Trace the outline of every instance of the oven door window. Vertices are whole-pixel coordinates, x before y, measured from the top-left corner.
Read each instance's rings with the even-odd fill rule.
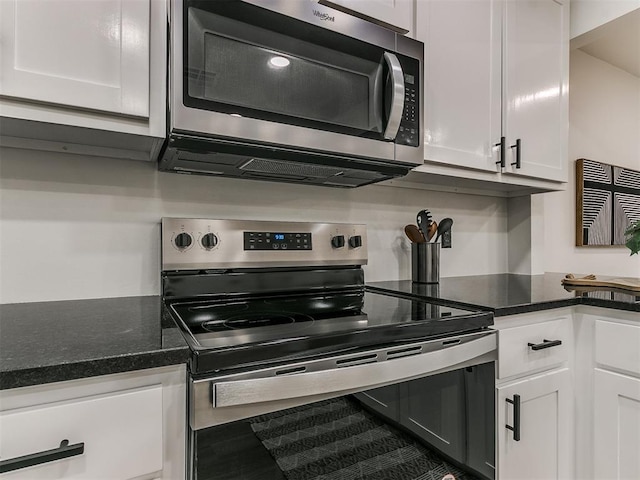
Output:
[[[379,139],[383,138],[392,106],[389,102],[392,79],[381,48],[280,15],[238,2],[206,2],[199,5],[208,10],[185,6],[185,61],[184,104],[191,107],[358,136]],[[412,63],[410,58],[402,57],[402,63]]]
[[[448,472],[458,479],[494,478],[494,363],[478,365],[340,397],[326,399],[192,432],[192,457],[195,479],[276,479],[299,480],[344,478],[359,479],[395,479],[442,478]]]

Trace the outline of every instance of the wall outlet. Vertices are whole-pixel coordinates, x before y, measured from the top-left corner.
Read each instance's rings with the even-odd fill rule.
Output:
[[[451,248],[452,246],[452,239],[451,230],[447,230],[449,231],[444,232],[441,238],[442,238],[442,243],[441,247],[444,248]]]

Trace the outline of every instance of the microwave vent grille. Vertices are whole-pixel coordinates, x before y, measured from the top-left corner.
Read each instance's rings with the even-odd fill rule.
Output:
[[[327,166],[315,165],[293,162],[282,161],[256,158],[253,158],[238,168],[250,172],[302,177],[321,178],[325,178],[332,177],[343,174],[344,170],[339,168]]]

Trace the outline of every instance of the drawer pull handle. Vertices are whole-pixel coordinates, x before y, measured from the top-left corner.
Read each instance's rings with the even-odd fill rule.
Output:
[[[540,350],[553,347],[558,346],[562,344],[562,340],[550,340],[544,339],[543,342],[538,344],[528,343],[528,346],[534,351]]]
[[[0,474],[3,473],[20,469],[50,462],[83,454],[84,452],[84,443],[69,445],[69,440],[61,440],[60,447],[53,449],[0,461]]]
[[[506,402],[513,405],[513,426],[505,425],[506,429],[513,431],[513,437],[514,441],[520,441],[520,408],[521,406],[520,395],[514,393],[513,398],[514,399],[506,398]]]

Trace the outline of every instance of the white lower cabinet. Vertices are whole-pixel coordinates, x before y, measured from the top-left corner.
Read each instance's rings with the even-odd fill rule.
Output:
[[[594,479],[636,480],[640,478],[640,379],[607,371],[596,369],[594,376]]]
[[[591,362],[593,397],[592,409],[585,412],[593,425],[593,443],[592,447],[593,467],[593,478],[600,480],[635,480],[640,478],[640,323],[637,319],[637,313],[605,311],[605,315],[599,311],[582,317],[583,322],[593,322],[594,347]]]
[[[572,327],[572,309],[562,309],[496,318],[495,327],[498,331],[498,358],[496,374],[496,439],[497,479],[504,480],[524,479],[539,480],[574,478],[574,442],[573,357],[574,347]]]
[[[140,479],[163,478],[177,480],[185,477],[185,374],[183,366],[162,368],[9,390],[0,392],[0,470],[2,479]]]
[[[497,388],[497,437],[498,479],[573,479],[572,420],[572,399],[571,376],[569,370],[565,368],[505,384]]]

